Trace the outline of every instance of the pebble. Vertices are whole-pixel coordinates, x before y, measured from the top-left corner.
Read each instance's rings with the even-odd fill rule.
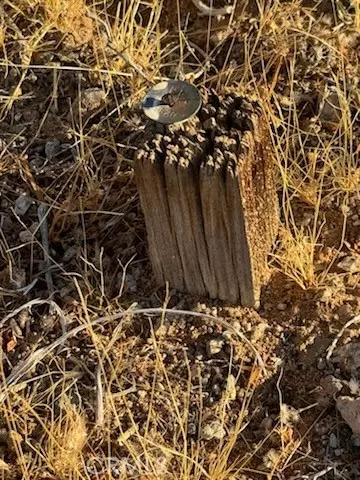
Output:
[[[357,372],[360,367],[360,341],[356,341],[344,345],[339,348],[335,351],[334,360],[339,367],[347,372],[351,374],[352,377],[357,378]]]
[[[228,330],[225,330],[222,335],[223,335],[224,339],[229,341],[231,340],[233,335],[232,331]]]
[[[234,328],[235,329],[241,331],[241,324],[238,320],[234,320],[236,321],[232,322],[232,324]]]
[[[329,397],[333,397],[342,390],[343,386],[343,383],[339,379],[332,375],[328,375],[320,381],[320,385],[324,394]]]
[[[217,383],[213,385],[212,390],[215,395],[217,395],[221,392],[221,388],[219,384]]]
[[[342,396],[336,399],[336,406],[344,420],[350,427],[355,435],[360,435],[360,398],[355,398],[347,396]]]
[[[252,326],[251,322],[244,322],[244,328],[246,332],[251,332],[252,330]]]
[[[82,93],[81,100],[81,107],[88,111],[93,111],[101,107],[104,103],[106,99],[106,93],[102,89],[94,87],[96,88],[91,88],[87,89]]]
[[[344,204],[343,203],[340,207],[340,209],[344,216],[351,215],[352,211],[351,209],[348,205]]]
[[[351,438],[351,440],[354,446],[356,447],[360,447],[360,434],[353,434]]]
[[[331,433],[329,439],[329,446],[333,449],[337,449],[339,445],[339,443],[337,437],[334,433]]]
[[[303,220],[301,221],[301,225],[305,227],[309,225],[310,225],[311,221],[313,221],[314,217],[314,214],[307,212],[305,212],[303,216]]]
[[[208,348],[208,353],[211,355],[215,355],[221,352],[222,349],[224,344],[224,340],[222,339],[212,339],[208,342],[207,346]]]
[[[268,326],[264,321],[256,326],[252,332],[251,337],[251,342],[255,343],[263,337],[265,332],[268,327]]]
[[[80,248],[76,245],[70,245],[65,251],[63,257],[63,262],[67,262],[69,261],[78,255],[79,249]]]
[[[214,117],[210,117],[210,118],[206,120],[203,124],[203,128],[206,130],[213,130],[216,126],[216,121]]]
[[[205,304],[203,303],[198,303],[197,306],[196,310],[199,312],[204,312],[206,309],[207,308]]]
[[[281,311],[285,311],[287,309],[287,305],[284,303],[280,303],[277,305],[277,309]]]
[[[32,233],[28,230],[24,230],[24,231],[19,232],[19,238],[22,243],[30,243],[32,242],[34,237]]]
[[[217,420],[211,422],[204,426],[203,431],[203,436],[205,440],[209,440],[215,438],[219,440],[225,437],[226,433],[225,429],[221,422]]]
[[[156,337],[163,337],[167,335],[168,329],[166,325],[162,324],[157,329],[155,333]]]
[[[235,400],[237,395],[236,386],[236,378],[231,374],[230,374],[227,379],[227,381],[226,394],[229,401],[233,401]]]
[[[346,272],[351,273],[356,273],[360,272],[360,255],[354,255],[352,256],[347,256],[344,258],[339,262],[338,262],[337,266]]]
[[[262,431],[267,435],[269,435],[271,432],[273,428],[273,419],[270,417],[266,417],[261,421],[260,426],[260,430],[264,430]]]
[[[46,159],[50,161],[54,159],[61,149],[61,142],[57,139],[51,141],[47,141],[45,145],[45,153]]]
[[[322,371],[323,370],[326,368],[326,360],[323,358],[319,358],[317,366],[318,370]]]
[[[7,429],[5,428],[0,428],[0,443],[5,443],[8,439],[9,433]]]
[[[322,122],[327,123],[333,123],[337,124],[341,117],[341,109],[339,95],[335,92],[331,92],[328,96],[324,98],[324,102],[321,109],[319,113],[319,117]]]
[[[33,203],[33,199],[29,197],[26,195],[20,195],[15,202],[15,213],[21,216],[25,215],[28,210]]]
[[[148,394],[145,390],[139,390],[137,393],[139,397],[139,398],[144,399],[145,399]]]
[[[344,453],[344,449],[339,448],[335,450],[334,451],[335,456],[339,457]]]

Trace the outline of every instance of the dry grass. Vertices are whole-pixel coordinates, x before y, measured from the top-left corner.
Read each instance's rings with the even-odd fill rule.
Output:
[[[209,22],[201,35],[207,37],[204,46],[193,49],[197,37],[183,18],[180,34],[165,30],[162,1],[127,0],[113,4],[75,0],[6,0],[0,8],[0,64],[7,79],[12,69],[18,73],[10,89],[0,90],[0,119],[7,119],[15,105],[32,99],[32,91],[23,91],[29,71],[52,72],[53,89],[40,122],[43,126],[53,110],[57,116],[57,101],[60,78],[69,72],[77,76],[78,101],[69,106],[70,126],[65,133],[72,141],[77,163],[54,178],[48,189],[40,189],[29,168],[26,145],[22,156],[15,158],[9,145],[1,144],[0,175],[17,173],[35,197],[48,203],[54,216],[49,235],[58,241],[64,238],[79,248],[77,272],[67,272],[57,263],[58,275],[73,285],[78,299],[71,314],[76,325],[87,326],[81,344],[90,344],[99,375],[85,367],[84,359],[78,356],[71,370],[65,360],[67,343],[61,356],[52,352],[7,392],[0,406],[1,427],[8,432],[5,442],[11,453],[6,462],[0,459],[0,476],[30,480],[44,478],[77,479],[134,478],[151,480],[244,480],[248,478],[285,479],[288,468],[308,454],[302,449],[304,440],[293,419],[283,418],[283,403],[279,397],[279,416],[260,441],[249,443],[247,431],[252,431],[253,397],[265,380],[256,362],[246,364],[234,381],[230,365],[225,392],[213,412],[212,421],[227,433],[221,439],[203,440],[203,430],[211,422],[202,406],[201,383],[184,353],[184,361],[188,368],[187,376],[177,383],[165,362],[160,340],[152,329],[147,347],[139,352],[137,335],[124,338],[122,323],[105,334],[102,327],[90,325],[90,320],[100,312],[111,314],[128,306],[122,298],[123,283],[115,296],[110,294],[112,285],[120,273],[124,275],[135,254],[126,252],[117,266],[103,264],[103,251],[98,244],[90,251],[91,229],[101,215],[113,214],[103,223],[105,237],[112,238],[121,219],[136,202],[136,193],[129,194],[131,173],[123,167],[128,162],[121,143],[139,122],[134,108],[150,84],[174,71],[180,76],[190,75],[199,86],[242,92],[250,90],[262,98],[266,115],[274,127],[272,132],[282,209],[281,228],[278,243],[273,253],[273,267],[304,289],[326,287],[329,273],[343,245],[348,217],[344,213],[341,240],[335,247],[336,252],[325,265],[318,260],[326,247],[322,242],[325,208],[346,206],[358,190],[360,176],[354,144],[355,130],[352,110],[359,107],[359,93],[344,91],[345,80],[354,64],[346,58],[352,47],[348,38],[320,26],[310,9],[302,9],[299,1],[284,5],[276,1],[270,7],[259,1],[259,15],[235,19],[235,27],[224,26],[232,36],[222,65],[211,70],[212,57],[218,46],[211,50],[210,37],[217,29],[217,21]],[[324,138],[318,129],[319,113],[315,113],[310,124],[304,125],[298,108],[295,71],[307,44],[311,44],[309,56],[328,55],[339,116],[331,128],[331,135]],[[81,74],[97,81],[103,91],[105,103],[111,98],[116,107],[106,111],[95,124],[81,109],[82,94]],[[0,236],[0,251],[5,263],[14,268],[21,260],[21,247],[10,250],[6,237]],[[189,441],[188,431],[195,397],[198,409],[198,429],[196,441]],[[147,406],[140,423],[133,404],[134,393],[145,392]],[[237,33],[244,41],[244,55],[241,62],[232,65],[231,57]],[[236,405],[237,419],[230,422],[235,390],[246,379],[241,405]],[[290,82],[287,105],[276,87],[284,80],[286,71]],[[354,0],[353,29],[360,29],[360,3]],[[312,219],[303,225],[298,217],[299,202]],[[317,93],[324,104],[331,93],[319,87]],[[262,470],[253,471],[252,461],[262,457]],[[14,298],[3,308],[12,309],[19,300],[15,291]],[[3,370],[12,367],[3,351]],[[110,193],[115,181],[119,181],[114,198]],[[144,374],[140,377],[136,362],[141,362]],[[93,225],[84,219],[95,214]],[[172,424],[173,435],[168,434],[168,423]],[[80,233],[76,239],[71,232],[76,229]],[[126,316],[129,324],[133,319],[131,312]],[[38,130],[33,139],[34,144],[40,135]]]
[[[14,465],[1,465],[5,471],[20,474],[24,480],[39,478],[77,479],[100,478],[117,478],[120,472],[124,478],[163,479],[243,479],[246,472],[251,472],[251,460],[265,451],[264,468],[270,468],[270,473],[258,471],[270,478],[286,470],[302,442],[294,428],[300,415],[281,404],[279,419],[252,451],[247,451],[246,430],[256,413],[251,407],[255,391],[264,379],[257,361],[245,367],[234,377],[230,368],[226,388],[209,419],[209,410],[203,408],[201,396],[201,383],[191,376],[195,365],[188,364],[188,376],[178,383],[173,381],[173,373],[169,372],[163,361],[162,339],[152,331],[150,346],[146,346],[147,355],[141,357],[143,375],[132,388],[124,388],[138,342],[135,337],[124,340],[123,329],[134,320],[130,311],[125,320],[114,329],[111,338],[103,336],[96,324],[86,324],[88,341],[93,343],[93,351],[100,362],[103,417],[100,424],[91,422],[99,408],[99,403],[85,398],[79,369],[66,370],[64,359],[55,356],[46,364],[41,353],[38,365],[44,372],[41,376],[29,377],[6,391],[0,411],[17,459]],[[138,392],[146,393],[147,414],[143,423],[139,423],[138,414],[134,408],[134,394]],[[188,430],[193,420],[192,413],[194,398],[198,403],[197,441],[189,441]],[[238,382],[244,384],[241,408],[237,411],[235,423],[230,422],[231,410],[237,397]],[[215,432],[225,431],[218,439],[204,437],[208,425],[216,425]],[[174,435],[168,434],[169,421]],[[35,431],[39,438],[34,444]],[[93,374],[94,385],[98,385]]]

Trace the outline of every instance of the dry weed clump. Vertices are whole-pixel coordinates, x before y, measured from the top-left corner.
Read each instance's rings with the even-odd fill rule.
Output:
[[[45,443],[44,455],[47,460],[47,465],[49,469],[62,478],[66,478],[67,475],[73,475],[78,472],[81,465],[82,453],[87,441],[88,435],[86,424],[86,417],[78,412],[75,407],[65,395],[59,400],[60,413],[59,418],[55,419],[54,423],[50,425],[49,433],[44,437]]]
[[[46,355],[46,363],[40,347],[32,375],[26,373],[19,383],[3,391],[1,441],[6,443],[6,458],[14,455],[18,460],[10,466],[4,465],[14,477],[21,474],[25,480],[46,477],[85,479],[104,474],[109,478],[129,478],[184,479],[203,478],[216,479],[239,478],[251,464],[254,456],[248,454],[244,440],[257,409],[253,404],[254,393],[264,380],[263,368],[253,361],[246,347],[227,336],[228,347],[235,350],[230,364],[223,367],[228,373],[221,391],[211,390],[209,369],[215,372],[218,367],[195,361],[193,349],[202,348],[200,340],[190,339],[186,350],[176,337],[184,327],[184,317],[175,317],[175,323],[170,323],[164,316],[155,330],[150,322],[149,337],[141,341],[138,336],[131,333],[133,316],[130,310],[122,316],[126,319],[105,336],[96,322],[82,324],[81,329],[87,332],[80,343],[64,342],[59,353]],[[204,324],[193,328],[195,338],[213,330]],[[77,360],[74,356],[79,344],[88,345]],[[211,391],[220,398],[215,403],[208,397]],[[256,446],[255,453],[264,449],[264,439]],[[100,365],[99,379],[94,373],[96,364]],[[87,390],[95,390],[96,395],[87,395]],[[110,321],[113,315],[102,320]],[[97,416],[101,408],[103,415]],[[171,354],[172,362],[166,357]],[[171,330],[175,336],[168,336]]]
[[[2,325],[2,372],[0,414],[0,474],[5,480],[72,479],[261,480],[299,478],[314,468],[326,472],[328,449],[313,431],[323,408],[311,397],[317,388],[320,369],[305,362],[298,351],[314,343],[315,332],[322,341],[333,335],[343,312],[327,310],[317,296],[315,307],[311,292],[320,293],[338,307],[344,307],[344,298],[351,298],[351,308],[358,307],[358,276],[338,272],[338,258],[348,252],[359,252],[356,226],[359,219],[359,73],[358,56],[359,1],[352,1],[353,11],[334,1],[332,10],[320,18],[318,10],[303,6],[302,2],[259,2],[251,13],[240,5],[228,19],[202,18],[188,2],[128,0],[120,2],[90,2],[70,0],[4,0],[0,6],[0,177],[0,310],[3,318],[21,306],[28,305]],[[132,174],[132,154],[143,131],[143,119],[136,105],[149,85],[169,75],[189,79],[204,89],[249,93],[261,97],[271,130],[282,211],[280,235],[272,256],[272,268],[305,295],[293,307],[270,292],[271,304],[258,314],[235,308],[231,321],[243,335],[230,340],[221,325],[222,315],[219,305],[213,306],[216,320],[184,323],[184,313],[168,324],[165,312],[134,314],[133,308],[167,303],[192,309],[198,300],[155,289],[147,263],[146,238]],[[299,406],[300,420],[282,399],[271,378],[282,361],[286,366],[282,380],[285,395]],[[41,202],[46,205],[50,251],[45,250],[37,208]],[[27,214],[19,215],[16,202],[21,195],[31,200]],[[49,309],[49,304],[27,304],[50,296],[60,310]],[[93,317],[109,314],[107,322],[91,323]],[[55,290],[50,292],[45,278],[51,274]],[[209,341],[219,348],[218,353],[209,355]],[[344,453],[344,469],[352,463]],[[266,378],[259,357],[265,360]],[[252,333],[259,326],[259,339]]]

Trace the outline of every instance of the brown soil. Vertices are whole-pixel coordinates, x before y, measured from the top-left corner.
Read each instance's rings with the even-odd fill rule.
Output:
[[[146,233],[132,168],[133,153],[141,138],[146,119],[129,97],[132,87],[123,79],[108,83],[97,72],[79,71],[89,60],[89,52],[80,40],[92,44],[93,26],[90,20],[77,26],[78,34],[64,46],[56,36],[49,36],[49,51],[38,51],[23,80],[21,68],[0,66],[0,91],[10,95],[21,81],[19,100],[3,103],[0,136],[0,308],[2,318],[30,300],[52,298],[66,314],[69,330],[88,319],[124,310],[136,304],[136,308],[162,307],[206,313],[227,321],[252,343],[267,367],[264,373],[243,341],[218,322],[185,314],[167,315],[129,315],[120,334],[114,321],[97,333],[104,346],[115,338],[103,371],[110,379],[113,365],[121,364],[117,381],[111,385],[115,412],[120,412],[123,432],[132,428],[134,421],[143,436],[153,429],[155,442],[161,425],[161,441],[171,443],[175,437],[181,439],[178,415],[169,392],[172,386],[179,411],[188,413],[186,440],[221,455],[217,437],[207,438],[203,427],[218,418],[222,407],[226,408],[226,436],[233,430],[240,415],[249,424],[238,436],[227,463],[242,464],[242,471],[231,478],[250,480],[270,478],[299,479],[333,466],[322,478],[327,480],[360,478],[359,451],[351,438],[352,433],[335,408],[336,396],[321,385],[332,375],[342,383],[342,393],[348,393],[348,381],[360,379],[334,360],[337,352],[327,362],[325,356],[338,331],[360,310],[360,271],[346,272],[337,265],[343,257],[360,254],[360,198],[357,190],[334,193],[331,185],[324,185],[324,197],[316,217],[314,207],[301,189],[292,197],[293,228],[321,226],[314,261],[317,273],[326,272],[321,281],[300,286],[273,261],[271,279],[263,291],[259,311],[158,288],[153,279],[147,251]],[[252,78],[243,89],[273,89],[273,107],[281,109],[283,124],[292,116],[286,105],[291,85],[303,100],[297,106],[302,133],[288,152],[306,170],[306,154],[327,144],[344,147],[328,122],[319,120],[318,97],[330,85],[330,75],[341,70],[330,49],[317,57],[319,45],[308,35],[299,36],[296,55],[290,47],[284,56],[270,28],[258,40],[251,13],[236,27],[225,28],[229,19],[214,19],[210,43],[213,53],[207,79],[198,80],[202,87],[215,87],[225,62],[235,62],[229,90],[244,76],[245,48],[244,33],[249,31],[250,45],[261,52],[252,64]],[[63,351],[51,355],[21,377],[22,381],[43,375],[51,368],[67,371],[80,370],[82,375],[77,387],[92,434],[85,454],[111,448],[114,455],[127,455],[125,446],[117,441],[121,433],[114,412],[107,411],[106,421],[111,433],[95,429],[93,374],[99,359],[90,332],[85,331],[67,341]],[[42,304],[19,312],[2,327],[3,373],[6,378],[35,350],[50,344],[63,333],[59,315]],[[44,377],[37,393],[31,383],[23,387],[24,398],[40,395],[31,421],[19,431],[21,448],[31,458],[35,455],[25,438],[38,443],[45,437],[38,419],[48,415],[44,405],[52,383]],[[199,17],[192,1],[181,2],[181,21],[200,51],[206,49],[208,18]],[[0,457],[12,467],[11,479],[23,478],[3,406],[0,422]],[[352,26],[341,26],[349,71],[358,67],[358,40]],[[159,26],[170,31],[171,42],[177,37],[178,22],[173,0],[167,0]],[[41,201],[50,207],[47,222],[50,262],[46,257],[38,219]],[[326,21],[318,27],[325,41],[339,47],[336,27]],[[348,78],[348,100],[354,111],[359,111],[356,74]],[[338,346],[359,341],[360,329],[355,323],[341,336]],[[19,418],[23,414],[14,391],[7,397]],[[358,148],[359,119],[353,115],[354,151]],[[287,58],[296,58],[295,80],[289,77]],[[235,393],[229,393],[229,379],[237,379]],[[248,452],[255,452],[244,468],[241,461]],[[45,469],[41,478],[61,478]],[[48,272],[52,273],[53,291],[49,291]],[[280,121],[276,132],[281,138],[283,125]],[[19,51],[12,60],[17,64],[21,61]],[[331,433],[336,433],[336,445],[330,442]],[[318,136],[312,136],[314,125],[319,127]],[[320,6],[330,15],[326,1]],[[279,181],[279,201],[284,189]],[[319,23],[322,10],[314,12]],[[360,168],[354,156],[354,172]],[[120,393],[130,389],[126,399]],[[280,466],[273,477],[274,465]],[[159,362],[165,366],[159,373]]]

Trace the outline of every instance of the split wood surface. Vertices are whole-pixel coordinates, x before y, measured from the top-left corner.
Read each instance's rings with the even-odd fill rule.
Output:
[[[197,117],[184,126],[170,126],[164,134],[150,133],[137,153],[135,160],[135,174],[146,225],[150,258],[156,280],[161,286],[168,282],[175,289],[197,295],[224,300],[250,307],[258,306],[261,288],[268,279],[267,257],[278,231],[278,202],[274,178],[274,168],[271,145],[267,128],[258,103],[230,95],[220,99],[213,95]]]

